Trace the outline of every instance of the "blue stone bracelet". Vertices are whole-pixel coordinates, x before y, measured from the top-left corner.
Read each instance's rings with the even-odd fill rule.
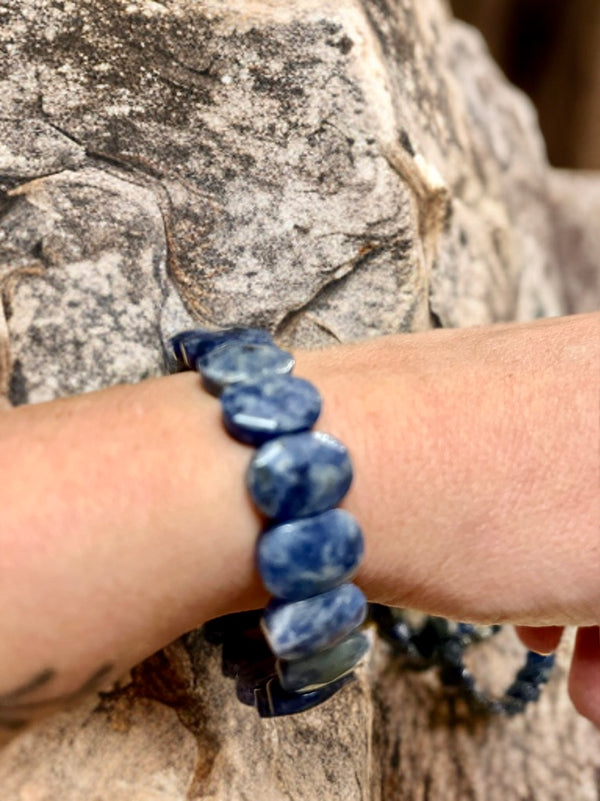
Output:
[[[453,623],[443,618],[426,616],[422,624],[417,626],[408,620],[402,610],[371,603],[369,611],[370,617],[377,627],[379,634],[392,648],[395,653],[403,657],[406,667],[418,670],[437,668],[443,685],[462,696],[474,714],[493,713],[513,716],[523,712],[529,703],[537,701],[540,697],[542,686],[548,682],[555,663],[554,654],[542,655],[527,650],[524,664],[517,672],[513,681],[499,697],[493,697],[480,686],[464,662],[464,654],[471,645],[498,633],[502,626],[481,627],[462,623]]]
[[[311,430],[321,412],[321,397],[311,382],[292,376],[293,356],[275,345],[268,331],[237,327],[213,331],[198,329],[183,332],[172,338],[166,362],[175,370],[197,369],[206,390],[220,398],[224,428],[238,441],[258,448],[249,464],[246,480],[250,497],[269,522],[257,541],[256,560],[259,573],[272,599],[266,609],[224,616],[205,624],[205,638],[222,646],[223,674],[236,680],[236,694],[241,703],[255,707],[261,717],[283,716],[306,711],[326,701],[354,678],[353,670],[369,648],[369,640],[360,629],[368,608],[362,592],[351,582],[365,550],[360,526],[349,513],[336,507],[351,485],[352,467],[346,447],[328,434]],[[493,699],[481,688],[463,662],[467,647],[499,630],[499,626],[483,629],[428,616],[417,628],[398,609],[372,604],[368,613],[377,630],[410,669],[438,668],[442,684],[461,694],[474,712],[517,714],[537,699],[552,670],[555,658],[528,652],[525,662],[501,697]]]
[[[276,346],[267,331],[237,327],[215,331],[200,329],[182,332],[171,339],[169,361],[179,369],[195,369],[200,373],[205,390],[220,398],[224,428],[239,442],[259,447],[249,464],[245,482],[254,504],[270,522],[259,538],[256,557],[258,570],[272,598],[263,614],[230,615],[207,628],[207,636],[222,640],[224,673],[235,678],[239,701],[254,706],[262,717],[288,715],[307,710],[326,700],[353,679],[353,669],[369,648],[368,638],[359,630],[367,614],[367,601],[358,587],[350,582],[364,553],[363,538],[358,524],[348,512],[335,508],[348,491],[352,480],[352,466],[346,446],[327,433],[311,430],[321,411],[321,396],[310,382],[290,375],[295,364],[292,355]]]

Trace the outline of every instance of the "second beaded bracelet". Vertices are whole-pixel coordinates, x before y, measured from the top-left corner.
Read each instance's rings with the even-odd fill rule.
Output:
[[[258,447],[247,470],[246,484],[254,504],[270,522],[258,539],[256,563],[265,587],[273,597],[259,618],[255,613],[234,614],[206,626],[208,637],[223,644],[224,668],[237,679],[239,700],[255,706],[263,718],[298,713],[324,702],[353,678],[353,669],[368,650],[369,640],[359,629],[366,617],[367,603],[362,591],[351,581],[363,556],[363,538],[359,525],[349,513],[336,507],[349,489],[352,479],[352,468],[347,448],[330,434],[311,430],[321,411],[321,396],[310,382],[291,375],[295,362],[291,354],[279,348],[265,330],[246,328],[232,328],[213,331],[202,329],[182,332],[171,340],[172,358],[179,369],[197,369],[206,389],[221,400],[223,422],[228,432],[240,442]],[[258,622],[271,652],[267,652],[256,626]]]

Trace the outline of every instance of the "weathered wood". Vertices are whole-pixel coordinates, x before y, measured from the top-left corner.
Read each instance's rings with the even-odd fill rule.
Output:
[[[462,326],[556,314],[564,308],[558,258],[562,226],[560,191],[552,182],[531,105],[503,81],[474,31],[451,21],[440,0],[217,1],[16,0],[0,8],[0,178],[4,190],[0,220],[0,390],[11,403],[33,402],[160,373],[161,339],[190,322],[266,324],[285,344],[317,345],[436,326]],[[427,799],[577,799],[597,799],[598,737],[569,707],[562,668],[538,707],[519,720],[473,721],[441,693],[433,676],[402,673],[379,643],[358,682],[322,709],[289,720],[261,721],[234,699],[232,683],[220,675],[218,654],[195,632],[138,667],[120,688],[17,736],[0,754],[0,785],[4,801],[180,799]],[[508,635],[503,643],[481,646],[478,665],[498,687],[518,663]]]

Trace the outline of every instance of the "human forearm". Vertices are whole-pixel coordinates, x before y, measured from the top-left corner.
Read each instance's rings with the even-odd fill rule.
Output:
[[[198,375],[187,373],[43,405],[21,408],[0,417],[2,524],[0,532],[0,640],[4,645],[0,662],[0,696],[47,668],[55,672],[55,679],[36,694],[41,697],[70,692],[104,665],[111,665],[112,676],[209,617],[260,599],[251,554],[259,522],[244,492],[242,478],[249,450],[230,440],[220,426],[218,403],[200,390]]]
[[[412,606],[466,620],[511,620],[531,624],[597,621],[600,614],[598,535],[599,520],[598,399],[600,395],[599,316],[589,316],[531,324],[400,336],[315,352],[299,352],[296,374],[313,380],[324,395],[324,413],[316,426],[338,436],[352,450],[356,479],[344,503],[363,524],[368,551],[358,579],[372,600]],[[266,600],[254,571],[253,550],[261,522],[246,496],[242,478],[252,450],[230,439],[221,428],[219,403],[200,389],[198,376],[188,373],[49,404],[18,409],[0,417],[2,528],[0,532],[0,640],[6,645],[0,661],[0,695],[51,667],[56,677],[37,692],[39,698],[72,691],[105,664],[113,665],[111,676],[209,617],[261,604]]]

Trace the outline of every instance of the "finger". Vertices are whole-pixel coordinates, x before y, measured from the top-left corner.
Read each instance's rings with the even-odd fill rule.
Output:
[[[563,627],[557,626],[538,627],[516,626],[515,630],[521,641],[528,649],[540,654],[547,655],[556,650],[560,641],[563,631]]]
[[[600,632],[598,627],[587,627],[578,629],[569,678],[569,693],[575,708],[584,716],[600,727]]]

